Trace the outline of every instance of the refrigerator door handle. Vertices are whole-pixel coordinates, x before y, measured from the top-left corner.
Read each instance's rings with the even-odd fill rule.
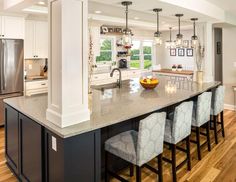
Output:
[[[1,44],[1,50],[0,65],[0,89],[2,93],[3,90],[3,71],[4,57],[4,49],[3,42],[1,42],[2,46]]]
[[[4,56],[7,56],[7,50],[5,46],[6,46],[5,41],[4,39],[3,41],[3,45],[4,49],[3,54],[3,59],[2,63],[3,71],[2,73],[3,77],[2,83],[3,87],[2,85],[3,89],[4,91],[6,89],[5,76],[5,60],[8,60],[4,58],[6,57]]]

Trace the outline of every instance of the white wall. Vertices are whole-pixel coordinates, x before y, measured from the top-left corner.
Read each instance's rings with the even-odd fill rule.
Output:
[[[234,97],[232,89],[233,84],[234,85],[236,85],[236,69],[234,66],[234,62],[236,62],[236,50],[235,46],[236,34],[236,28],[223,28],[223,83],[226,87],[225,104],[232,105],[233,105]]]
[[[162,68],[171,68],[173,64],[182,64],[182,65],[184,69],[193,70],[194,68],[194,57],[187,57],[185,48],[185,55],[184,57],[178,56],[178,49],[176,49],[176,56],[170,56],[170,50],[166,48],[165,47],[165,41],[169,40],[169,31],[164,31],[166,32],[162,32],[163,43],[161,46],[157,46],[156,51],[157,49],[157,64],[161,64]],[[183,30],[185,31],[181,31],[181,32],[184,36],[183,40],[191,40],[191,35],[192,37],[193,31],[191,30]],[[176,38],[177,31],[172,31],[172,40],[175,40]]]

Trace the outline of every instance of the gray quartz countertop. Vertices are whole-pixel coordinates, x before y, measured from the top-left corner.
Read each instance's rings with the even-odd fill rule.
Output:
[[[25,96],[7,99],[4,102],[37,122],[58,135],[63,138],[66,138],[94,130],[111,125],[139,116],[150,113],[190,98],[199,94],[220,84],[219,82],[214,82],[199,84],[192,82],[170,80],[162,78],[159,85],[153,90],[146,90],[141,87],[138,79],[129,80],[124,82],[121,89],[117,88],[111,89],[106,89],[102,91],[98,90],[93,90],[92,101],[92,106],[93,106],[90,120],[85,122],[64,128],[60,128],[52,123],[46,120],[47,99],[47,95],[39,95],[28,97]],[[172,88],[176,86],[176,90]]]

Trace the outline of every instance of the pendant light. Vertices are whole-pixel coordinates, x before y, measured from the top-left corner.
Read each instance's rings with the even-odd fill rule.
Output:
[[[191,38],[191,44],[192,48],[195,48],[196,47],[198,42],[198,38],[196,34],[196,20],[197,22],[198,18],[191,18],[191,21],[193,21],[193,30],[194,34]]]
[[[166,40],[165,47],[170,49],[172,48],[175,48],[175,41],[172,41],[172,27],[169,27],[170,33],[170,38],[167,42]]]
[[[128,27],[128,6],[133,4],[132,3],[131,1],[123,1],[121,4],[126,7],[125,13],[126,15],[126,27],[124,31],[124,34],[122,38],[122,43],[124,47],[128,49],[132,47],[132,35],[131,31]]]
[[[154,34],[154,44],[157,45],[161,45],[162,44],[161,33],[159,30],[159,12],[163,11],[161,10],[163,9],[157,8],[152,10],[157,14],[157,30]]]
[[[177,35],[176,42],[176,47],[181,48],[183,45],[183,35],[181,34],[180,27],[180,18],[184,15],[182,14],[177,14],[174,16],[178,17],[178,27],[179,31]]]

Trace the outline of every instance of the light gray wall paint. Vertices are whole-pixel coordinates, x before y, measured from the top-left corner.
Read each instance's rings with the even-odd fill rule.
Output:
[[[178,54],[178,50],[176,50],[176,56],[170,56],[170,50],[166,48],[165,47],[165,41],[169,40],[169,32],[167,31],[163,32],[162,33],[163,43],[161,46],[157,46],[156,51],[157,49],[157,64],[161,64],[162,68],[172,68],[170,67],[174,64],[182,64],[183,68],[186,69],[190,70],[194,70],[194,57],[187,57],[185,49],[185,56],[183,57],[179,57]],[[193,31],[191,30],[183,30],[185,31],[181,31],[181,32],[184,36],[183,40],[191,40],[191,35],[192,37]],[[176,38],[177,31],[172,31],[172,40],[175,40]]]
[[[236,85],[236,69],[234,66],[234,62],[236,62],[236,48],[235,44],[236,36],[236,28],[223,28],[223,83],[226,87],[225,104],[233,105],[234,104],[233,102],[234,94],[233,96],[232,86],[235,85]]]

